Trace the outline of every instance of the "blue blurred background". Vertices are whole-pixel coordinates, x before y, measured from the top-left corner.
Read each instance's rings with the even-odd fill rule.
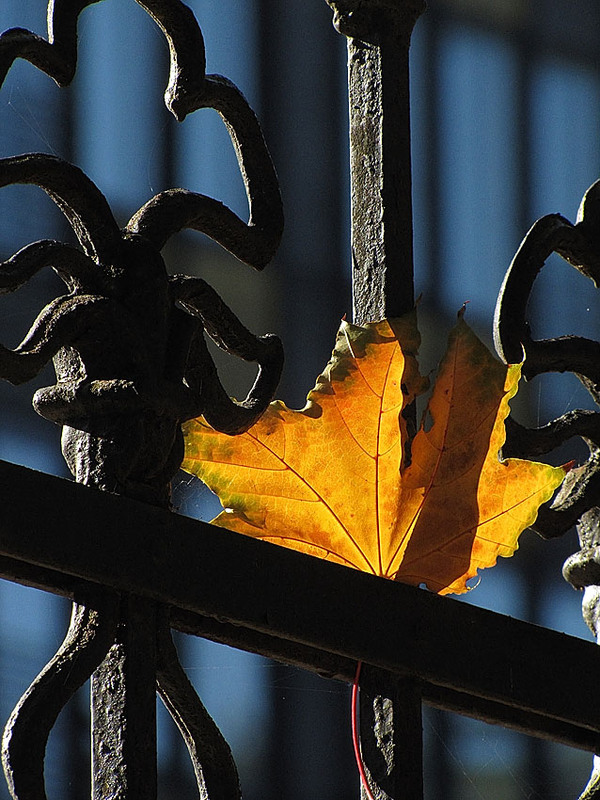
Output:
[[[468,299],[468,321],[489,342],[495,299],[505,271],[523,235],[538,216],[559,211],[573,221],[582,194],[600,173],[600,6],[596,0],[431,0],[428,12],[418,21],[411,52],[416,286],[422,296],[423,370],[433,369],[457,309]],[[345,43],[332,27],[330,9],[320,0],[190,0],[205,37],[209,72],[224,74],[239,85],[260,117],[281,181],[287,228],[277,257],[263,274],[254,273],[198,234],[180,234],[164,252],[171,271],[203,275],[254,332],[277,332],[284,340],[288,360],[278,396],[298,408],[327,360],[341,316],[351,313]],[[167,46],[157,26],[133,0],[104,0],[81,13],[78,72],[72,87],[62,91],[28,63],[16,61],[0,93],[0,157],[37,150],[55,154],[79,164],[105,194],[123,224],[145,201],[160,190],[177,185],[215,196],[244,216],[246,204],[238,168],[223,125],[215,112],[201,111],[177,125],[161,102],[168,69]],[[245,800],[344,800],[358,797],[358,783],[351,757],[347,687],[247,654],[191,637],[178,638],[182,663],[232,746],[241,771]],[[591,767],[590,755],[429,709],[425,717],[427,800],[577,797]],[[465,601],[590,639],[580,616],[580,597],[560,577],[562,561],[578,547],[575,532],[548,544],[527,531],[518,554],[489,571]],[[0,709],[3,719],[61,640],[70,613],[67,601],[0,581]],[[57,428],[34,414],[29,403],[35,387],[53,382],[49,371],[23,387],[0,386],[0,458],[66,477]],[[576,333],[599,338],[599,305],[592,284],[555,258],[538,282],[530,308],[536,336]],[[83,690],[63,713],[51,739],[46,768],[50,797],[81,798],[89,781],[87,697]],[[69,226],[46,196],[35,187],[11,187],[0,190],[0,260],[37,238],[69,239]],[[516,406],[520,420],[535,425],[590,402],[573,377],[563,376],[533,380]],[[1,302],[0,342],[15,347],[43,305],[64,290],[50,270]],[[194,778],[173,725],[159,708],[161,798],[194,798]],[[25,27],[45,36],[46,0],[1,0],[0,28]],[[180,512],[210,520],[218,508],[210,494],[182,472],[174,487]],[[222,376],[232,394],[241,393],[252,376],[243,364],[222,362]]]

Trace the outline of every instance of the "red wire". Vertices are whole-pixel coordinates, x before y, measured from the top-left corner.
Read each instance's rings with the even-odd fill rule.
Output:
[[[351,707],[351,716],[352,736],[355,758],[361,781],[363,787],[369,800],[375,800],[370,788],[361,754],[358,729],[358,708],[359,680],[362,666],[362,662],[358,661],[352,688]]]

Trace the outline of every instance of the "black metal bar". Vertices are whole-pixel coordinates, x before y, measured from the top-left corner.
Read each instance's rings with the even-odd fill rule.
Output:
[[[528,713],[542,719],[541,734],[571,741],[574,746],[600,751],[600,701],[594,688],[600,669],[600,649],[587,642],[401,584],[385,580],[220,529],[149,506],[0,461],[1,508],[0,523],[0,573],[7,578],[43,587],[46,573],[50,591],[57,572],[62,576],[57,591],[80,588],[82,580],[153,599],[173,607],[175,621],[189,611],[211,619],[215,628],[227,622],[226,635],[233,638],[238,627],[240,646],[267,653],[270,641],[276,643],[271,654],[285,659],[288,646],[297,662],[334,675],[340,662],[345,680],[358,659],[394,675],[414,677],[437,705],[458,703],[459,693],[470,696],[468,714],[488,718],[494,708],[501,708],[500,720],[518,725]]]
[[[356,670],[356,663],[352,659],[265,633],[179,608],[172,608],[171,624],[176,630],[275,659],[283,663],[317,673],[322,677],[351,683]],[[532,712],[481,698],[430,683],[422,683],[423,701],[434,707],[462,714],[490,723],[498,723],[526,734],[550,740],[593,752],[597,748],[598,734],[593,730]],[[0,556],[0,575],[7,579],[72,598],[79,592],[87,596],[89,589],[79,580],[71,576]],[[561,648],[570,644],[562,642]]]
[[[339,680],[349,683],[353,680],[356,670],[355,662],[345,657],[262,633],[180,609],[172,609],[171,622],[173,627],[186,634],[195,635],[272,658],[290,665],[313,671],[326,678]],[[547,739],[583,749],[593,750],[597,742],[597,734],[562,721],[499,703],[431,683],[421,683],[422,699],[430,706],[472,717],[488,723],[496,723],[532,736]]]

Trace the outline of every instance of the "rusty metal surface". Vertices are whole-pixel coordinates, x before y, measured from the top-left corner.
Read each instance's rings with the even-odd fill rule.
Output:
[[[328,2],[334,11],[334,26],[348,37],[348,63],[350,138],[351,199],[353,279],[353,320],[358,324],[400,315],[412,310],[414,299],[412,256],[412,218],[408,54],[411,34],[416,20],[425,7],[423,2],[364,1],[351,0],[344,2]]]
[[[143,800],[157,796],[156,742],[156,633],[158,621],[158,604],[146,599],[125,595],[121,598],[116,633],[102,662],[92,675],[91,685],[92,737],[92,800]]]

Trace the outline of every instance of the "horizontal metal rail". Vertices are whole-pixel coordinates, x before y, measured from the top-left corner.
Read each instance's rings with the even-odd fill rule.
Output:
[[[0,461],[0,577],[71,597],[84,594],[86,583],[154,599],[171,607],[172,625],[181,630],[275,658],[338,679],[351,681],[358,659],[381,672],[383,686],[391,674],[416,678],[425,702],[598,753],[600,749],[600,698],[596,689],[600,667],[600,649],[594,644],[402,584],[395,583],[220,529],[207,524]]]

